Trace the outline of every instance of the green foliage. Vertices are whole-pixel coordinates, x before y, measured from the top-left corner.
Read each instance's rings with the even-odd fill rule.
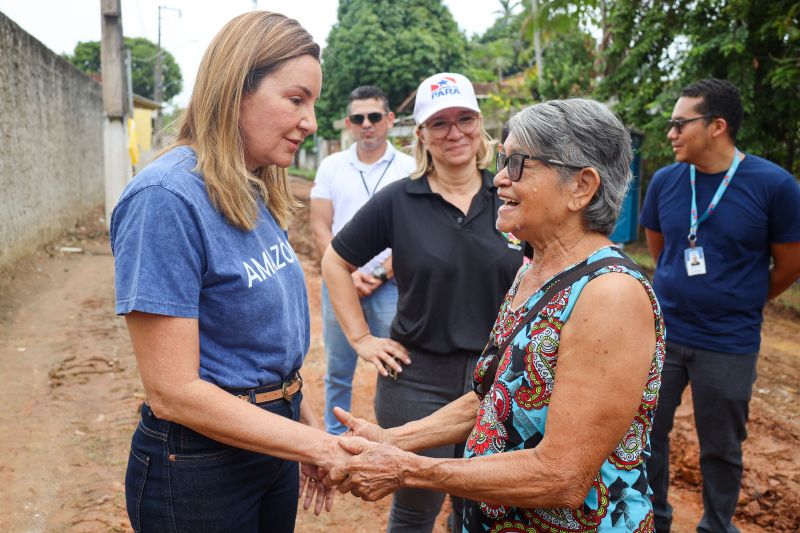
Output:
[[[539,100],[583,95],[610,103],[628,125],[646,134],[642,151],[649,173],[674,160],[663,129],[682,87],[707,76],[728,79],[740,88],[746,115],[737,142],[741,148],[770,159],[798,175],[800,171],[800,3],[796,0],[663,0],[540,0],[537,19],[532,18],[530,0],[518,2],[501,0],[495,23],[482,35],[469,42],[469,64],[466,71],[476,81],[495,81],[514,73],[525,72],[526,90],[502,85],[480,105],[500,122],[504,114]],[[540,85],[533,68],[533,27],[541,28],[543,77]]]
[[[500,80],[505,76],[519,71],[514,53],[513,40],[509,38],[501,38],[485,43],[471,42],[468,46],[468,56],[470,60],[470,66],[463,72],[472,82],[487,82]]]
[[[301,177],[309,181],[314,181],[316,174],[316,170],[312,170],[304,169],[297,167],[292,166],[288,170],[288,174],[292,176],[296,176]]]
[[[540,96],[542,100],[565,98],[572,96],[587,96],[593,88],[594,74],[593,70],[595,42],[590,35],[576,28],[560,38],[549,41],[545,46],[542,53],[543,71],[543,79]]]
[[[162,119],[163,129],[166,135],[176,137],[178,133],[185,108],[175,107],[174,108],[165,110]]]
[[[536,99],[548,99],[586,94],[592,88],[596,44],[590,33],[585,30],[589,23],[596,1],[569,2],[562,0],[539,0],[539,16],[534,20],[531,14],[529,0],[513,3],[502,0],[498,16],[494,23],[484,34],[473,39],[470,45],[470,64],[467,71],[475,81],[498,81],[506,76],[529,71],[534,64],[533,29],[537,23],[542,30],[543,54],[543,81],[540,94],[539,81],[532,73],[526,74],[528,78],[529,99],[533,94]]]
[[[742,148],[772,160],[796,174],[800,173],[800,34],[800,2],[788,0],[761,2],[754,0],[671,0],[663,1],[617,0],[609,5],[609,24],[613,36],[604,57],[606,75],[597,92],[598,98],[617,100],[616,110],[626,122],[642,129],[647,134],[643,150],[652,170],[672,160],[664,134],[664,122],[669,115],[682,87],[701,78],[712,77],[728,79],[741,90],[746,115],[736,143]]]
[[[90,41],[86,42],[78,42],[75,47],[73,55],[63,54],[63,57],[69,61],[77,68],[83,72],[87,73],[99,73],[101,70],[101,54],[99,41]]]
[[[154,99],[154,71],[157,54],[157,45],[144,38],[126,38],[124,40],[126,48],[131,50],[133,93],[150,99]],[[89,41],[77,43],[72,55],[65,54],[64,57],[80,70],[86,73],[101,73],[100,41]],[[179,67],[172,54],[162,48],[162,100],[167,102],[182,91],[183,85],[182,75]]]
[[[331,32],[323,66],[325,85],[319,108],[321,133],[330,137],[332,120],[343,115],[349,91],[359,85],[373,83],[386,89],[393,107],[413,92],[421,79],[439,70],[463,71],[475,82],[495,82],[497,88],[481,104],[484,114],[501,124],[512,111],[540,100],[582,95],[609,102],[629,126],[646,134],[641,151],[649,172],[674,160],[663,128],[682,87],[705,77],[726,78],[738,86],[742,94],[746,115],[736,143],[743,149],[770,159],[798,175],[800,171],[800,0],[783,0],[538,0],[539,10],[536,20],[531,14],[530,0],[497,0],[496,21],[482,34],[466,42],[440,0],[410,0],[404,3],[387,0],[341,0],[338,23]],[[533,65],[533,27],[541,28],[543,79],[538,81]],[[517,76],[509,85],[508,76]]]
[[[328,139],[336,135],[332,127],[333,121],[344,116],[349,93],[358,86],[372,84],[381,87],[388,95],[391,107],[395,108],[414,91],[424,78],[440,71],[461,71],[465,65],[466,41],[449,11],[440,0],[409,0],[401,2],[390,0],[339,0],[338,18],[328,37],[328,44],[323,53],[323,92],[317,107],[319,133]]]
[[[800,282],[796,282],[783,293],[774,300],[772,301],[778,306],[793,310],[798,316],[800,318]]]

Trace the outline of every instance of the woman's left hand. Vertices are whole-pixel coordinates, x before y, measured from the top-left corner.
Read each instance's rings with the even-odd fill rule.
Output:
[[[346,469],[348,475],[338,487],[339,492],[350,492],[366,501],[376,501],[392,493],[401,488],[404,469],[408,468],[414,455],[387,444],[369,442],[358,438],[342,437],[339,444],[344,450],[354,455],[349,459]]]
[[[315,515],[320,515],[323,507],[329,512],[331,511],[336,488],[327,486],[322,482],[327,473],[317,466],[303,463],[300,463],[300,473],[299,498],[303,497],[305,491],[305,498],[303,502],[303,509],[308,511],[316,495],[316,502],[314,510]]]

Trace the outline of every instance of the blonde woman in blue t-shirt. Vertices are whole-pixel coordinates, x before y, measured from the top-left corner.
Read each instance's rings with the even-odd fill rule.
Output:
[[[308,480],[306,508],[316,496],[315,512],[332,505],[332,492],[316,482],[321,476],[317,465],[325,467],[343,453],[332,436],[325,433],[302,398],[299,370],[309,346],[309,315],[303,272],[285,234],[294,204],[285,173],[302,141],[317,129],[313,107],[322,87],[318,45],[296,21],[275,13],[251,12],[232,19],[217,35],[204,56],[176,143],[137,176],[124,192],[112,216],[111,236],[116,268],[116,311],[126,319],[146,394],[140,422],[133,437],[126,478],[126,499],[131,524],[136,531],[259,531],[288,532],[294,529],[299,479]]]

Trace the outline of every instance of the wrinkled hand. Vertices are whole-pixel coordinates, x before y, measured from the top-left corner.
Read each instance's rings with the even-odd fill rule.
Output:
[[[305,491],[305,498],[303,502],[303,509],[308,511],[316,495],[316,502],[314,510],[315,515],[319,516],[324,505],[325,510],[330,512],[332,508],[335,492],[335,487],[325,485],[323,481],[326,476],[326,472],[318,466],[300,463],[300,472],[299,498],[302,498]]]
[[[351,454],[343,448],[340,444],[341,437],[331,437],[322,454],[320,464],[320,471],[324,476],[321,481],[330,489],[333,490],[349,476],[347,468]],[[368,441],[359,437],[351,437],[352,439],[368,443]]]
[[[363,298],[372,294],[372,292],[382,285],[381,280],[369,274],[367,274],[359,270],[357,270],[351,273],[352,280],[358,294],[359,298]]]
[[[349,412],[339,407],[334,407],[333,412],[337,419],[343,424],[349,428],[344,436],[358,436],[374,442],[389,444],[394,444],[391,438],[389,431],[377,425],[362,418],[356,418]]]
[[[394,492],[403,486],[403,478],[404,472],[412,463],[413,455],[390,445],[366,441],[357,437],[342,437],[339,444],[346,452],[354,454],[348,461],[346,468],[348,475],[337,487],[340,492],[350,492],[366,501],[376,501]]]
[[[375,365],[380,374],[385,377],[389,375],[387,368],[399,373],[403,371],[400,362],[410,364],[411,360],[405,347],[398,343],[388,338],[381,338],[370,335],[365,335],[354,344],[354,348],[359,357]]]

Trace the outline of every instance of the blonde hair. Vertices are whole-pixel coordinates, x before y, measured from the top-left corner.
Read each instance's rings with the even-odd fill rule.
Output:
[[[412,142],[412,152],[416,163],[416,167],[409,177],[413,180],[435,171],[434,164],[431,154],[419,139],[419,132],[421,125],[417,125],[415,129],[415,135]],[[484,170],[490,166],[494,157],[494,151],[493,147],[496,142],[490,136],[484,127],[483,116],[479,114],[480,145],[476,157],[476,162],[478,170]]]
[[[271,164],[249,172],[245,165],[244,139],[239,126],[241,98],[257,89],[262,79],[281,67],[287,61],[307,54],[319,60],[320,49],[311,36],[297,21],[277,13],[254,11],[236,17],[227,23],[214,38],[203,56],[190,101],[184,114],[176,141],[172,146],[189,145],[197,152],[197,170],[203,177],[210,200],[232,225],[243,230],[252,230],[256,225],[258,214],[257,194],[261,198],[280,227],[286,229],[291,221],[293,212],[300,204],[291,193],[286,170]]]

